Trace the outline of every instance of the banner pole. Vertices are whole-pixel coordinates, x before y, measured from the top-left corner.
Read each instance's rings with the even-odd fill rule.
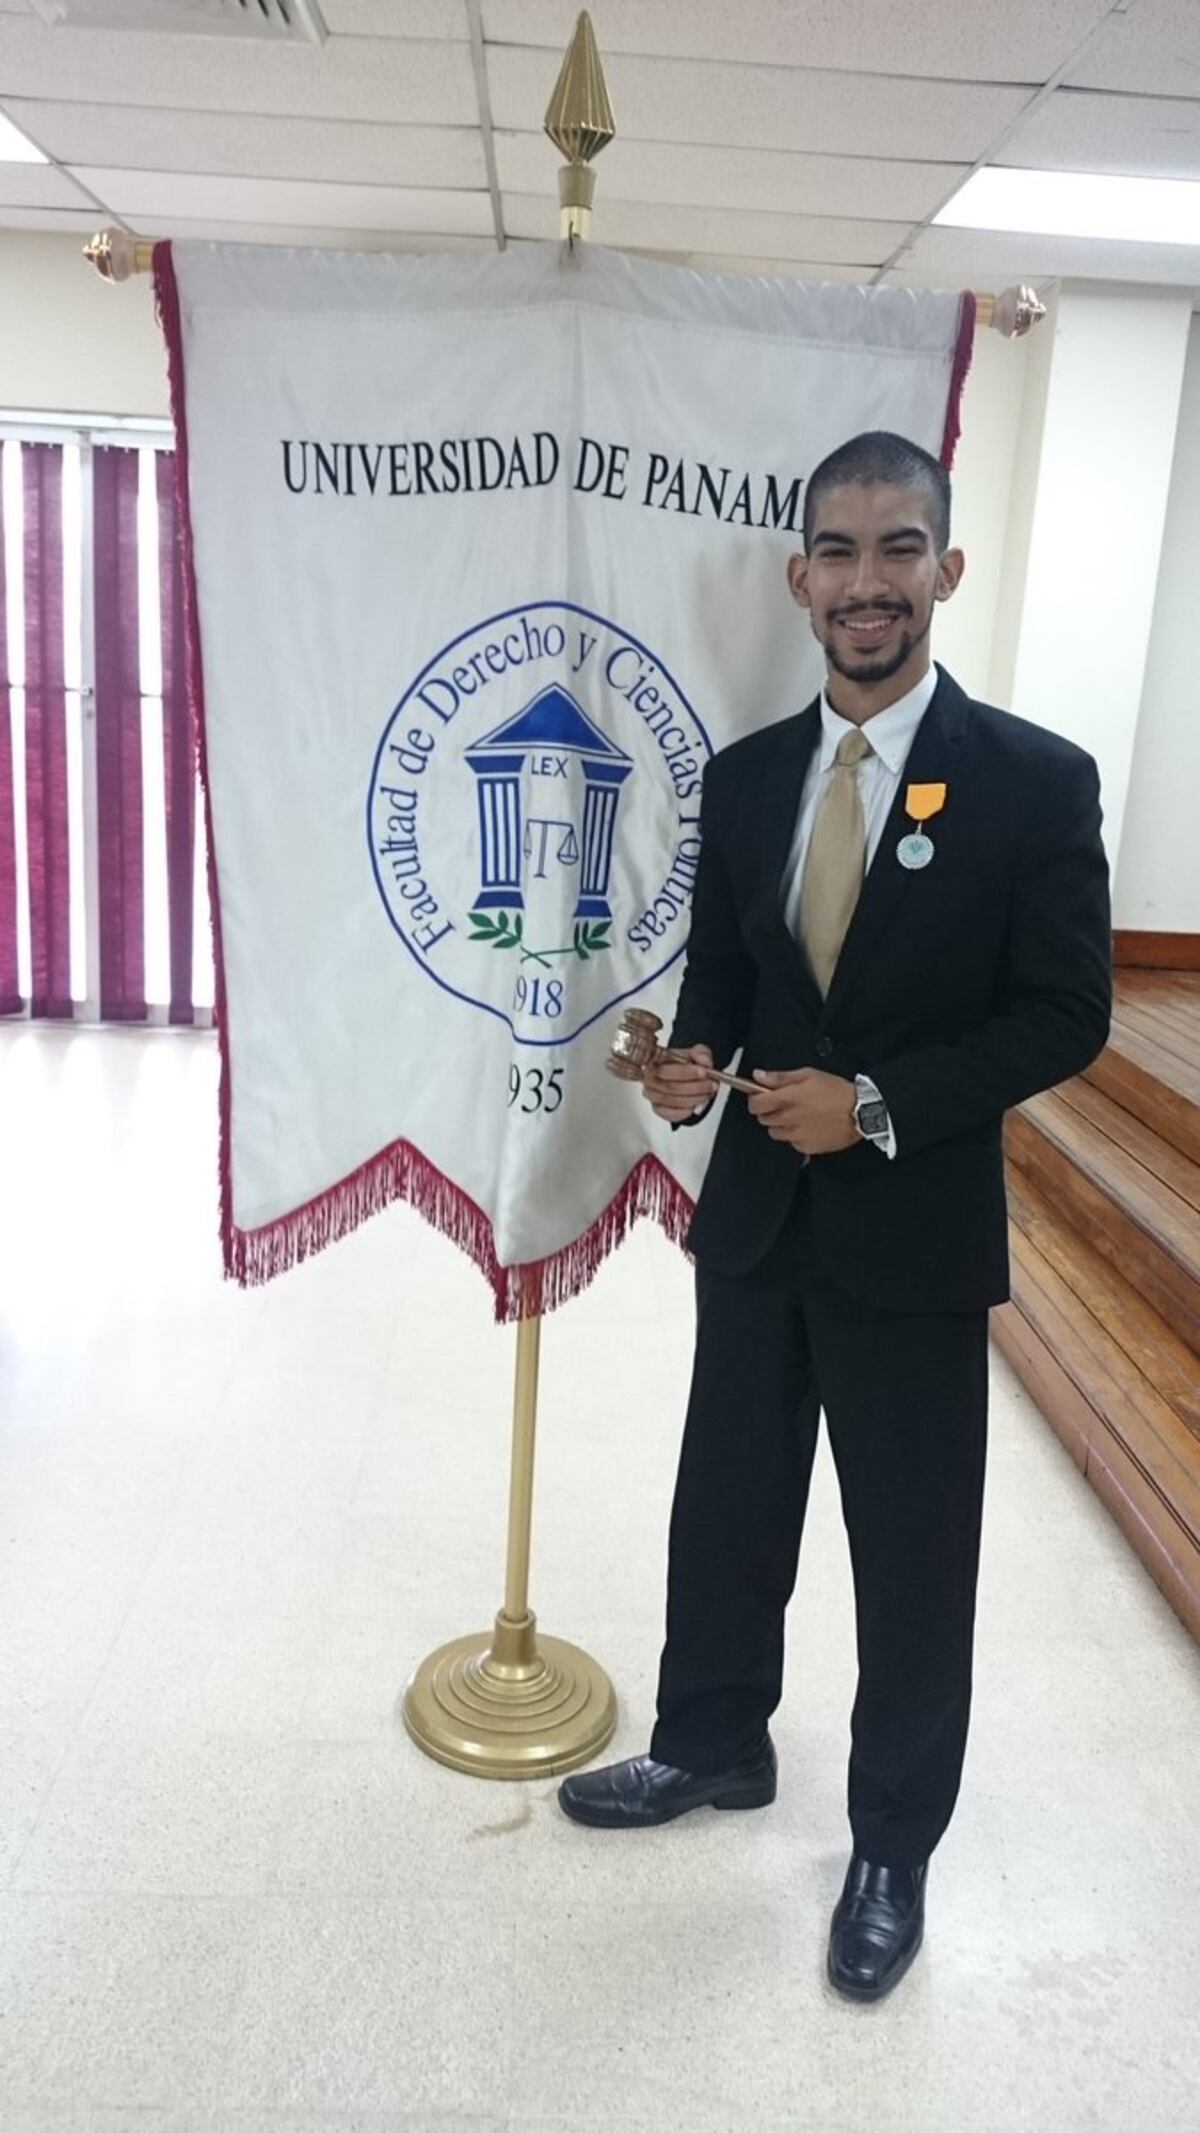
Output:
[[[541,1317],[536,1315],[517,1322],[507,1563],[504,1614],[509,1621],[519,1622],[528,1614],[529,1604],[533,1487],[535,1460]]]
[[[538,1639],[529,1596],[541,1317],[523,1314],[517,1325],[505,1599],[491,1638],[459,1639],[427,1658],[405,1693],[402,1718],[411,1736],[428,1754],[454,1767],[493,1777],[525,1777],[568,1771],[593,1758],[616,1729],[616,1697],[607,1673],[585,1653],[557,1639]],[[571,250],[589,235],[596,177],[589,164],[616,132],[590,16],[581,12],[546,114],[545,131],[569,161],[559,172],[560,234]]]
[[[977,325],[998,331],[1004,338],[1023,338],[1045,319],[1046,309],[1033,286],[1021,283],[998,293],[976,292]],[[82,249],[82,255],[102,278],[111,283],[121,283],[138,274],[151,272],[154,240],[136,239],[124,230],[112,227],[96,233]],[[573,244],[575,238],[586,236],[585,219],[590,221],[590,204],[578,209],[573,228],[564,227],[563,235]],[[577,180],[567,167],[560,171],[560,197],[569,180],[580,185],[589,177],[594,185],[594,174],[585,170]],[[570,207],[564,204],[561,215],[566,223]]]

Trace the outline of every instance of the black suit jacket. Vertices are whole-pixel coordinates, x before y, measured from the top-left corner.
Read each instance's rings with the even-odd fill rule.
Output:
[[[742,1072],[812,1066],[847,1077],[869,1074],[886,1100],[899,1146],[894,1161],[868,1142],[810,1163],[814,1240],[825,1271],[844,1288],[886,1309],[913,1312],[985,1309],[1009,1294],[1001,1125],[1004,1110],[1084,1069],[1105,1044],[1111,1004],[1111,922],[1096,765],[1088,754],[1054,734],[972,699],[939,667],[938,685],[920,726],[825,1000],[781,915],[781,887],[807,768],[820,736],[820,702],[725,749],[706,768],[691,936],[671,1044],[708,1043],[720,1065],[742,1051]],[[766,1133],[737,1092],[729,1093],[690,1234],[691,1249],[717,1273],[749,1272],[777,1236],[802,1172],[802,1158]],[[927,826],[936,854],[925,870],[907,872],[896,858],[910,782],[946,782],[946,808]]]

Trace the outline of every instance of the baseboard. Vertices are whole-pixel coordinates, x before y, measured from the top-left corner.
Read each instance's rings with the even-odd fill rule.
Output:
[[[1200,932],[1170,932],[1116,929],[1113,934],[1113,954],[1115,967],[1184,971],[1200,971]]]

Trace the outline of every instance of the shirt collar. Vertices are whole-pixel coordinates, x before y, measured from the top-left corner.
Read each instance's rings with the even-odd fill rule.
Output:
[[[822,773],[831,767],[840,741],[848,732],[862,730],[889,773],[897,777],[903,768],[919,726],[937,687],[939,670],[932,664],[912,690],[869,720],[859,729],[839,715],[831,705],[823,689],[821,699],[821,720],[822,732],[819,769]]]

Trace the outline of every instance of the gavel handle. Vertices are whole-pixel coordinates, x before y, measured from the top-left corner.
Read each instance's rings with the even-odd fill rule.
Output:
[[[762,1093],[761,1085],[733,1074],[711,1067],[699,1069],[711,1080],[750,1095]],[[693,1064],[684,1053],[664,1048],[660,1055],[663,1060],[678,1063]]]
[[[763,1093],[762,1085],[730,1073],[712,1068],[703,1070],[710,1078],[729,1087],[751,1095]]]

